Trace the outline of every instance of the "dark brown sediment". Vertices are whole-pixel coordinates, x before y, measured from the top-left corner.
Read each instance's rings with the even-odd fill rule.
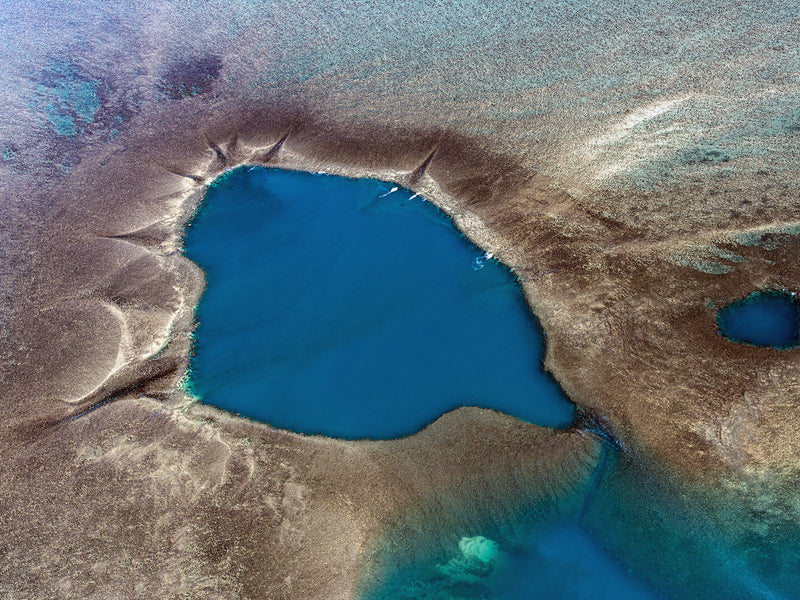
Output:
[[[6,593],[47,597],[51,593],[97,597],[140,595],[151,597],[188,595],[199,598],[349,598],[359,577],[362,551],[401,516],[427,505],[428,535],[434,536],[493,514],[500,522],[519,504],[538,502],[544,515],[558,512],[558,502],[576,491],[593,468],[598,443],[589,435],[550,432],[491,411],[463,409],[446,415],[418,436],[390,442],[348,442],[299,436],[198,406],[185,412],[146,397],[128,396],[70,422],[36,428],[6,461],[3,484],[3,588]],[[473,509],[460,512],[448,510],[460,506]],[[482,496],[496,504],[486,508]],[[420,536],[427,532],[422,525],[415,530]],[[49,569],[37,568],[46,561]]]

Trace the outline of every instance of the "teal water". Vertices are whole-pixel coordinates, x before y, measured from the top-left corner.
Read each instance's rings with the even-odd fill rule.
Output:
[[[717,314],[717,325],[722,335],[736,342],[757,346],[787,349],[800,345],[800,304],[794,294],[776,290],[755,291],[743,299],[735,301],[722,308]]]
[[[346,438],[395,438],[414,433],[444,413],[461,405],[493,408],[537,424],[561,427],[574,419],[574,407],[541,367],[544,347],[542,333],[527,306],[513,274],[463,237],[441,211],[417,195],[383,182],[251,167],[226,173],[209,190],[203,205],[186,233],[185,253],[207,272],[207,288],[197,309],[198,324],[190,384],[204,402],[294,431]]]
[[[750,486],[737,491],[714,482],[709,487],[681,483],[655,463],[642,461],[633,454],[619,453],[600,480],[581,518],[582,528],[626,566],[668,598],[679,600],[800,600],[800,525],[793,510],[787,510],[781,499],[797,484],[793,479],[780,483],[766,478],[760,479],[757,490]],[[759,511],[754,513],[753,504],[759,505]]]
[[[589,533],[587,518],[598,493],[605,497],[607,475],[614,472],[619,454],[613,446],[606,446],[592,480],[559,500],[558,514],[547,515],[543,507],[529,506],[517,513],[505,511],[502,507],[487,506],[483,526],[465,524],[459,538],[450,531],[444,533],[434,524],[427,523],[388,537],[389,557],[381,556],[377,562],[380,572],[358,597],[362,600],[655,600],[666,598],[657,591],[658,585],[650,585],[618,561],[614,553]],[[443,547],[413,561],[399,562],[393,561],[394,546],[425,544],[425,538],[436,538],[429,545]],[[640,543],[638,547],[643,555],[651,554],[650,544]],[[616,532],[624,533],[623,519],[613,525]],[[498,521],[490,514],[494,512],[502,516]]]
[[[574,521],[551,524],[540,532],[523,547],[517,545],[510,547],[481,535],[465,536],[454,543],[452,555],[431,564],[399,569],[378,589],[370,591],[362,600],[656,600],[663,598],[636,578],[599,545]]]

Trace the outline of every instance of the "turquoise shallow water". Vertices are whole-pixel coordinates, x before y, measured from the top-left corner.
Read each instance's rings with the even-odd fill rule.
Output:
[[[790,293],[775,290],[755,291],[745,298],[734,302],[724,307],[718,312],[717,321],[718,328],[723,335],[734,341],[757,346],[766,346],[785,349],[800,345],[800,303],[795,296]]]
[[[518,512],[508,512],[499,506],[486,506],[481,526],[473,521],[454,536],[449,528],[446,533],[434,523],[419,524],[407,531],[389,533],[383,554],[378,554],[379,575],[361,590],[360,600],[654,600],[665,597],[616,559],[615,555],[588,533],[587,518],[598,493],[604,506],[608,508],[606,483],[607,475],[614,472],[618,456],[614,448],[606,447],[591,480],[560,499],[559,515],[545,515],[538,506],[529,506]],[[395,561],[396,547],[426,545],[436,549],[428,554],[422,552],[414,562]],[[642,543],[637,545],[642,555],[651,554],[650,544]],[[613,525],[615,532],[625,533],[621,520]]]
[[[208,285],[197,310],[198,324],[191,385],[205,402],[290,430],[349,438],[394,438],[414,433],[449,410],[465,405],[493,408],[541,425],[566,426],[574,419],[574,408],[552,379],[542,371],[543,337],[511,272],[460,235],[447,217],[430,203],[383,182],[250,167],[225,174],[212,188],[186,235],[186,253],[206,271]]]
[[[710,486],[685,485],[671,478],[656,464],[641,462],[636,455],[620,453],[606,470],[582,516],[581,525],[600,544],[611,549],[614,556],[644,580],[658,589],[664,597],[679,600],[800,600],[800,524],[792,511],[786,511],[780,500],[786,493],[780,486],[794,487],[794,482],[777,483],[766,478],[760,480],[755,501],[752,487],[741,494],[730,488],[722,488],[716,482]],[[753,503],[758,502],[759,512],[754,514]]]
[[[642,600],[656,600],[662,597],[633,576],[599,545],[574,521],[553,524],[541,531],[523,547],[511,547],[480,535],[465,536],[454,543],[452,555],[428,565],[400,569],[381,587],[366,594],[363,600]]]

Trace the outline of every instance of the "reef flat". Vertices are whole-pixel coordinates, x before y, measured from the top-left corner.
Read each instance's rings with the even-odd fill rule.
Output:
[[[10,115],[0,127],[2,393],[2,532],[0,588],[6,597],[349,597],[367,567],[362,562],[369,544],[431,495],[457,494],[440,473],[473,473],[476,486],[509,502],[557,502],[585,485],[598,460],[597,423],[621,450],[621,465],[587,514],[588,526],[640,575],[662,583],[672,596],[732,597],[716,585],[735,570],[749,574],[749,595],[797,597],[798,429],[798,353],[735,344],[717,334],[716,309],[759,288],[798,288],[798,31],[795,5],[712,2],[697,6],[548,3],[531,7],[511,4],[485,14],[479,6],[404,6],[391,13],[371,3],[307,7],[173,3],[146,10],[119,4],[73,6],[52,1],[37,9],[3,6],[4,62],[0,91]],[[240,163],[382,179],[404,185],[440,206],[470,238],[514,269],[547,337],[547,367],[587,417],[570,430],[554,434],[490,412],[457,411],[415,437],[385,444],[300,437],[192,404],[179,387],[191,352],[192,313],[203,287],[202,273],[181,254],[182,231],[210,181]],[[644,540],[680,540],[690,523],[653,516],[685,513],[717,537],[698,536],[677,561],[648,561],[635,551]],[[712,545],[739,557],[731,563],[713,558]],[[446,449],[466,443],[454,459]]]

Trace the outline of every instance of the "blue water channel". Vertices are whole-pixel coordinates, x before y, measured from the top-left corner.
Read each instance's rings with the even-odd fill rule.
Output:
[[[197,309],[196,354],[192,363],[191,384],[203,401],[288,430],[346,438],[395,438],[415,433],[444,413],[459,406],[478,406],[496,409],[534,423],[556,427],[569,425],[575,415],[573,406],[541,366],[544,348],[542,332],[529,310],[512,272],[464,238],[440,210],[408,191],[383,182],[252,167],[226,173],[210,189],[185,238],[186,254],[207,272],[207,288]]]

